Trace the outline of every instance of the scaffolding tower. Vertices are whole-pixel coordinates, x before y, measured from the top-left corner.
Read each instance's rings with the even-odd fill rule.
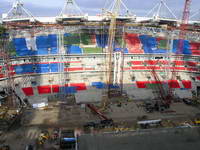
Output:
[[[6,80],[6,84],[4,88],[6,93],[9,95],[8,102],[8,106],[10,107],[14,107],[16,106],[16,102],[15,85],[13,76],[12,67],[12,63],[10,59],[9,50],[8,48],[9,36],[6,32],[6,28],[5,31],[0,32],[0,56],[3,61],[4,71],[5,76],[4,77]],[[3,27],[2,30],[4,30]]]

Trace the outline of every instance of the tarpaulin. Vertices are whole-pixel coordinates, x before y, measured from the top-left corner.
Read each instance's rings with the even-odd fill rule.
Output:
[[[133,70],[146,70],[148,68],[145,66],[135,66],[131,67]]]
[[[200,43],[191,42],[190,45],[190,49],[193,55],[200,55]]]
[[[179,82],[176,80],[169,80],[168,82],[168,86],[171,88],[180,88]]]
[[[151,82],[147,81],[136,81],[136,84],[138,88],[147,88],[146,84],[149,84]]]
[[[158,45],[157,41],[155,37],[151,37],[147,35],[140,35],[139,37],[141,41],[142,45],[143,43],[143,48],[145,53],[165,53],[168,51],[165,49],[158,49]]]
[[[200,76],[197,76],[196,79],[199,80],[200,80]]]
[[[87,33],[81,33],[81,43],[85,45],[86,45],[94,44],[96,42],[96,38],[95,35],[91,35]]]
[[[156,38],[158,44],[157,48],[158,46],[158,49],[167,49],[167,45],[168,41],[166,39],[158,37],[159,38]]]
[[[108,84],[109,88],[113,89],[117,89],[120,88],[119,85],[117,85],[109,84],[109,86]]]
[[[70,83],[71,88],[72,87],[76,87],[77,92],[78,91],[82,90],[86,90],[87,88],[86,89],[86,84],[84,83]]]
[[[51,63],[50,65],[49,63],[50,71],[51,72],[58,72],[58,65],[60,64],[56,63]]]
[[[60,86],[58,85],[52,85],[52,92],[55,93],[59,93],[60,89]]]
[[[49,34],[48,37],[48,42],[50,47],[57,47],[57,35],[55,34]]]
[[[185,62],[183,61],[173,61],[173,62],[176,66],[181,65],[185,65]]]
[[[126,33],[125,35],[125,39],[129,53],[134,53],[143,54],[144,52],[143,48],[142,50],[142,45],[138,36],[138,34]]]
[[[182,80],[182,85],[183,83],[184,88],[187,88],[191,89],[192,87],[192,82],[188,80]]]
[[[67,48],[67,54],[82,54],[83,53],[82,49],[78,46],[74,45],[68,45]]]
[[[26,65],[14,66],[14,71],[15,69],[16,74],[21,74],[34,73],[33,65],[31,64],[24,64]]]
[[[68,71],[82,71],[83,69],[83,67],[78,67],[76,68],[66,68],[63,70]]]
[[[49,41],[48,36],[37,36],[36,39],[36,43],[38,51],[40,49],[46,48],[46,49],[52,46],[50,45]]]
[[[196,62],[187,61],[186,64],[189,66],[196,67],[198,63]]]
[[[4,74],[0,74],[0,78],[4,78]]]
[[[180,40],[176,40],[178,39],[174,40],[173,41],[173,51],[172,49],[173,53],[179,54],[178,53],[184,54],[188,54],[188,55],[192,54],[189,41],[187,40],[183,40],[183,49],[181,50],[179,50],[180,46],[179,47],[180,43]]]
[[[26,51],[29,49],[27,47],[25,38],[14,38],[13,41],[15,48],[17,51]]]
[[[26,96],[33,96],[34,95],[33,88],[31,87],[25,87],[27,88],[22,88],[23,91]]]
[[[41,94],[47,94],[51,93],[51,86],[47,85],[45,86],[40,86],[36,87],[38,88],[38,93]]]
[[[70,87],[66,86],[64,87],[60,87],[60,92],[64,92],[66,94],[73,94],[77,93],[76,87]]]
[[[144,62],[142,61],[130,61],[130,63],[132,63],[134,65],[143,65]]]
[[[78,44],[79,46],[80,42],[80,37],[79,33],[70,34],[72,33],[68,34],[64,34],[64,45],[69,45]]]
[[[93,86],[99,89],[102,89],[106,87],[106,84],[102,82],[92,82],[92,86]]]
[[[96,39],[98,47],[106,48],[105,47],[107,46],[108,42],[108,34],[97,34],[96,37]]]
[[[36,73],[46,73],[50,72],[50,68],[48,67],[51,65],[47,64],[37,64],[35,65],[36,69]]]
[[[121,48],[116,48],[115,47],[114,52],[121,52],[122,51],[124,53],[128,53],[128,49],[126,47],[125,49]]]

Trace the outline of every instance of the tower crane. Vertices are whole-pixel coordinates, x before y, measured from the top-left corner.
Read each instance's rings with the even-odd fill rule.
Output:
[[[175,69],[176,63],[179,57],[178,55],[182,54],[183,53],[184,43],[184,39],[186,38],[187,28],[189,20],[190,12],[190,7],[192,0],[185,0],[185,2],[182,18],[180,28],[179,37],[178,48],[176,54],[176,56],[174,60],[174,67],[173,65],[172,69],[173,67],[172,72],[171,80],[175,80],[177,75],[177,71]],[[173,91],[170,87],[169,94],[172,99],[174,97],[173,92]]]

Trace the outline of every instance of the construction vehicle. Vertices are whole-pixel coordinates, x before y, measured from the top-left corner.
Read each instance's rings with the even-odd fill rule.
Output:
[[[101,121],[93,122],[89,122],[84,125],[84,128],[92,127],[97,128],[105,128],[107,126],[113,126],[114,124],[113,120],[107,117],[100,112],[95,106],[91,104],[87,104],[87,107],[93,112],[99,116],[100,120]]]
[[[4,145],[0,147],[0,150],[10,150],[10,146],[8,145]]]
[[[77,138],[76,138],[74,130],[61,130],[59,134],[60,140],[60,149],[68,149],[72,150],[70,149],[74,149],[76,148]]]
[[[45,130],[41,132],[37,140],[39,145],[42,145],[50,138],[49,133],[49,132]]]

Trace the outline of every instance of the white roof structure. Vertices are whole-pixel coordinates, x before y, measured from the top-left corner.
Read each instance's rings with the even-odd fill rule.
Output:
[[[160,0],[160,2],[155,5],[147,14],[146,17],[149,17],[155,20],[170,19],[178,20],[176,16],[172,11],[167,5],[165,1],[166,0]]]
[[[2,18],[3,22],[16,21],[25,21],[23,20],[31,21],[35,21],[34,17],[28,10],[24,8],[24,4],[20,1],[22,0],[15,0],[11,9],[6,13],[2,15]]]
[[[200,21],[200,9],[198,10],[193,14],[190,16],[190,20],[195,21]]]
[[[124,0],[113,0],[113,1],[110,6],[106,9],[106,8],[104,9],[110,12],[118,12],[116,13],[120,16],[133,16],[133,14],[130,10],[125,4],[123,1]]]
[[[84,14],[80,8],[75,1],[76,0],[65,0],[65,4],[62,10],[57,18],[71,18],[78,19],[84,17]]]
[[[117,15],[117,19],[133,19],[135,20],[136,15],[134,15],[134,14],[126,5],[123,1],[124,0],[113,0],[111,4],[107,7],[105,3],[105,8],[103,10],[103,14],[101,15],[105,16],[109,16],[109,13],[115,13]],[[107,2],[110,0],[105,1]]]

